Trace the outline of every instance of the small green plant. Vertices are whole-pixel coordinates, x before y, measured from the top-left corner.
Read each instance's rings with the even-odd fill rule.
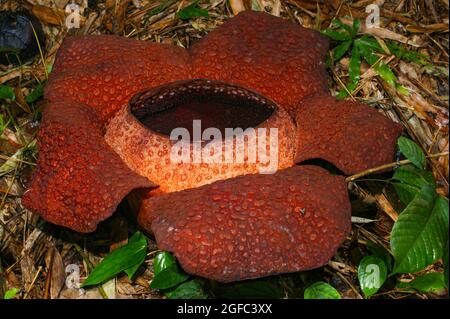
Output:
[[[362,60],[366,61],[382,79],[395,88],[401,93],[407,95],[408,93],[407,89],[398,84],[396,77],[392,70],[382,60],[382,55],[393,55],[401,59],[417,63],[423,65],[429,65],[426,56],[416,52],[410,51],[395,43],[387,41],[384,49],[374,37],[367,35],[359,36],[358,31],[361,23],[359,19],[354,19],[352,26],[347,25],[338,19],[333,19],[331,23],[331,27],[321,31],[322,34],[330,38],[335,44],[330,54],[327,58],[327,65],[328,67],[337,62],[345,56],[347,52],[350,52],[350,59],[348,72],[349,76],[348,82],[346,88],[340,91],[337,96],[339,98],[345,98],[356,89],[360,80],[360,66]]]
[[[8,290],[7,290],[4,295],[3,299],[12,299],[16,297],[20,290],[19,288],[12,288]]]
[[[394,263],[393,267],[387,253],[371,244],[367,248],[374,254],[362,259],[358,268],[358,276],[363,293],[368,298],[377,292],[382,286],[388,276],[407,273],[418,273],[442,258],[444,259],[444,273],[427,273],[418,277],[409,283],[399,283],[398,288],[409,288],[425,292],[440,290],[448,285],[448,242],[449,212],[448,199],[436,193],[436,183],[432,174],[425,170],[426,164],[426,158],[419,146],[412,141],[404,137],[400,137],[398,141],[399,148],[402,153],[413,165],[405,165],[396,169],[392,178],[394,187],[400,199],[406,206],[400,214],[392,229],[390,242]]]
[[[341,299],[341,297],[338,291],[333,287],[327,283],[320,281],[319,281],[306,288],[304,292],[304,299]]]
[[[14,100],[15,98],[14,88],[4,85],[0,84],[0,100]]]
[[[154,277],[150,285],[151,288],[161,290],[165,296],[171,299],[203,299],[208,297],[204,292],[202,286],[197,279],[193,279],[180,268],[175,259],[169,252],[162,251],[155,256],[153,261],[154,273]]]
[[[131,280],[145,260],[147,251],[147,239],[142,233],[136,232],[129,240],[128,244],[115,250],[105,257],[92,271],[86,280],[83,282],[82,287],[97,285],[117,276],[120,272],[125,272]]]
[[[39,83],[34,89],[34,90],[29,93],[25,98],[25,101],[30,104],[33,103],[43,96],[43,94],[45,83]]]
[[[193,19],[199,17],[209,17],[209,12],[205,9],[203,9],[198,6],[198,1],[194,1],[188,6],[179,11],[176,15],[181,19],[184,20],[188,20]]]
[[[425,292],[423,293],[432,292],[439,292],[445,289],[446,287],[444,278],[444,274],[437,272],[430,272],[418,277],[408,283],[402,282],[397,283],[397,288],[406,289],[412,289],[416,291]]]
[[[11,120],[11,118],[7,119],[9,120],[5,122],[3,115],[0,112],[0,136],[2,135],[4,131],[8,126]]]

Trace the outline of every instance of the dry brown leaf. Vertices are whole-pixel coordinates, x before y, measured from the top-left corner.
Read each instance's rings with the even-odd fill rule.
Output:
[[[281,6],[280,0],[255,0],[258,2],[261,9],[275,16],[280,16]]]
[[[252,6],[251,5],[251,0],[229,0],[230,5],[234,15],[236,15],[241,12],[247,10],[251,10]]]
[[[448,32],[449,30],[449,24],[447,23],[435,23],[437,24],[423,25],[408,25],[406,26],[406,30],[413,33],[422,33],[443,32]]]
[[[64,24],[65,20],[65,10],[56,8],[51,8],[41,5],[36,5],[32,7],[32,12],[41,22],[52,25],[61,26]]]
[[[101,294],[98,289],[99,288],[93,288],[88,290],[80,289],[68,288],[64,288],[61,292],[59,296],[59,299],[103,299],[102,295]]]
[[[65,283],[66,276],[63,261],[61,256],[58,250],[53,246],[48,249],[45,259],[46,264],[48,272],[51,274],[50,283],[50,299],[57,299]]]
[[[5,176],[4,178],[0,180],[0,193],[8,194],[8,196],[21,196],[23,193],[23,189],[14,176]]]
[[[32,288],[31,287],[34,278],[37,271],[34,260],[30,254],[29,251],[24,251],[22,255],[22,257],[20,261],[20,266],[22,274],[22,285],[27,291]]]
[[[17,103],[18,106],[24,111],[28,113],[31,113],[31,110],[29,106],[26,101],[21,88],[19,87],[17,87],[14,89],[15,93],[15,99]]]
[[[7,284],[5,276],[2,265],[1,260],[0,261],[0,297],[4,296],[5,293],[7,289]]]

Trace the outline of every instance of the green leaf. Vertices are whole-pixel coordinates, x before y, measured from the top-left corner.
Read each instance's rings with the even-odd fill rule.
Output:
[[[209,12],[205,9],[203,9],[198,6],[198,1],[195,1],[190,5],[181,10],[176,14],[179,18],[183,20],[187,20],[199,17],[209,17]]]
[[[155,276],[150,285],[151,288],[156,289],[166,289],[171,288],[185,281],[189,278],[189,275],[182,271],[177,264],[168,267],[162,270]]]
[[[401,94],[407,96],[411,95],[410,94],[409,90],[405,87],[399,84],[396,84],[396,90]]]
[[[419,169],[412,165],[405,165],[396,169],[392,179],[400,182],[399,183],[395,182],[393,184],[396,191],[401,201],[407,205],[419,193],[423,186],[429,185],[435,189],[435,180],[431,172]]]
[[[425,155],[421,148],[415,143],[411,140],[405,137],[400,136],[402,137],[399,137],[397,143],[401,153],[417,167],[421,169],[423,169],[425,165],[426,159]]]
[[[361,261],[358,267],[358,277],[361,289],[363,292],[366,298],[368,298],[377,292],[381,287],[384,283],[387,277],[387,268],[383,260],[377,257],[373,256],[365,256]]]
[[[429,64],[429,58],[425,55],[422,54],[418,52],[408,50],[401,46],[393,42],[386,42],[386,44],[391,53],[397,57],[403,60],[425,65]]]
[[[124,270],[130,280],[132,280],[132,279],[146,258],[146,251],[143,252],[139,261],[133,266],[129,268]],[[145,235],[144,237],[141,233],[137,232],[129,239],[128,243],[135,243],[141,241],[145,240],[146,243]]]
[[[359,82],[360,78],[360,73],[361,57],[357,46],[353,45],[349,66],[349,78],[347,86],[347,90],[343,90],[338,94],[337,98],[341,99],[347,96],[348,95],[347,91],[351,93],[351,92],[355,90]]]
[[[401,201],[406,205],[408,205],[414,198],[420,190],[421,188],[411,185],[400,183],[393,183],[393,185]]]
[[[341,297],[339,293],[335,288],[328,284],[320,281],[313,284],[304,290],[304,299],[341,299]]]
[[[352,36],[356,36],[357,32],[358,33],[361,23],[360,19],[354,19],[351,33],[352,33]]]
[[[347,33],[341,32],[336,31],[331,29],[325,29],[321,31],[321,34],[326,36],[336,41],[347,41],[352,39],[351,35]]]
[[[395,260],[395,264],[393,273],[413,273],[422,270],[443,256],[443,251],[445,243],[448,237],[448,205],[447,200],[440,196],[437,196],[433,187],[426,184],[400,215],[392,230],[391,237],[391,246]]]
[[[367,249],[376,257],[381,258],[387,267],[389,271],[392,269],[393,259],[392,255],[382,246],[372,242],[373,241],[368,240],[366,244]]]
[[[352,92],[356,87],[360,79],[360,71],[361,59],[358,48],[354,46],[352,50],[352,52],[349,65],[349,85],[348,83],[349,92]]]
[[[376,52],[384,54],[386,54],[386,53],[378,42],[374,37],[367,35],[365,35],[355,40],[356,45],[363,51],[367,54],[369,54],[369,52]],[[375,63],[377,59],[379,58],[374,55],[373,55],[375,59],[373,63]]]
[[[378,61],[375,65],[373,65],[374,70],[378,73],[378,75],[390,85],[394,87],[396,87],[396,79],[395,75],[391,69],[382,61]]]
[[[333,20],[332,18],[331,25],[333,26],[344,30],[350,34],[351,36],[353,33],[353,28],[347,25],[340,20],[335,18]]]
[[[201,285],[197,280],[194,279],[181,284],[175,288],[164,292],[165,296],[166,296],[170,299],[206,299],[207,297]]]
[[[28,103],[32,103],[39,99],[39,98],[43,96],[44,86],[41,82],[40,84],[38,84],[34,90],[25,97],[25,101]]]
[[[443,290],[446,287],[444,278],[444,274],[437,272],[431,272],[416,278],[408,283],[403,282],[399,282],[397,285],[398,288],[412,288],[419,291],[424,292],[434,292]]]
[[[130,238],[129,243],[113,251],[107,256],[96,266],[87,279],[83,282],[82,287],[100,284],[112,278],[123,271],[128,270],[128,273],[132,273],[132,269],[138,264],[140,265],[143,261],[143,254],[145,259],[147,248],[147,241],[143,233],[137,232]]]
[[[2,135],[4,131],[8,126],[11,120],[11,116],[6,123],[2,114],[0,114],[0,135]]]
[[[343,57],[350,47],[352,43],[352,41],[350,40],[348,40],[341,43],[334,48],[332,52],[333,52],[333,61],[336,62],[340,60]]]
[[[265,280],[255,280],[231,284],[223,286],[218,289],[218,294],[220,298],[233,299],[279,299],[283,297],[283,291],[280,286]]]
[[[20,290],[19,288],[12,288],[8,290],[7,290],[4,295],[4,299],[13,299],[17,294]]]
[[[5,99],[14,100],[15,98],[15,94],[13,88],[10,87],[5,85],[0,84],[0,101],[1,99]]]
[[[445,247],[443,260],[444,266],[444,281],[447,288],[449,288],[449,240],[448,237],[446,243]]]
[[[362,42],[355,39],[355,44],[359,49],[361,56],[365,59],[368,64],[370,64],[380,77],[390,85],[394,87],[396,86],[396,79],[395,75],[392,71],[383,61],[379,61],[379,57],[375,54],[373,48],[368,46]]]
[[[146,255],[143,255],[135,265],[129,268],[124,270],[124,271],[127,275],[129,279],[129,280],[133,280],[133,278],[137,272],[144,261],[145,261]]]
[[[171,266],[176,265],[176,261],[174,257],[168,252],[164,251],[157,253],[153,260],[154,276],[156,276],[163,270]]]

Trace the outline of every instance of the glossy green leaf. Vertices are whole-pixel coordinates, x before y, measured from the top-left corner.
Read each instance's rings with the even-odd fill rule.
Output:
[[[242,282],[239,283],[229,284],[219,288],[217,293],[220,298],[233,299],[279,299],[283,297],[283,291],[280,286],[274,283],[264,280],[254,280],[250,281]]]
[[[150,285],[151,288],[156,289],[166,289],[171,288],[185,281],[189,278],[189,275],[182,271],[179,266],[175,264],[161,270],[153,279]]]
[[[209,12],[205,9],[203,9],[198,6],[198,1],[195,1],[190,5],[181,10],[176,14],[180,19],[185,20],[193,19],[199,17],[209,17]]]
[[[194,279],[181,284],[173,289],[168,290],[164,292],[165,296],[171,299],[206,299],[207,297],[200,283],[195,279]]]
[[[335,288],[328,284],[324,282],[317,282],[305,289],[304,294],[304,299],[341,299],[341,297],[339,293]]]
[[[393,262],[393,258],[391,254],[382,246],[372,242],[372,241],[368,240],[366,244],[367,249],[376,257],[377,257],[383,260],[383,261],[387,267],[388,271],[392,270]]]
[[[435,272],[430,272],[432,273],[427,273],[421,276],[416,278],[409,283],[399,282],[397,285],[398,288],[412,288],[419,291],[424,292],[434,292],[443,290],[446,287],[443,273]]]
[[[411,185],[400,183],[398,183],[394,182],[393,185],[395,189],[397,194],[402,202],[406,205],[410,203],[415,197],[420,190],[421,188]]]
[[[435,189],[435,180],[431,172],[419,169],[412,165],[405,165],[396,169],[392,179],[399,182],[394,182],[393,185],[401,201],[405,204],[409,204],[414,197],[419,193],[423,186],[429,185]]]
[[[163,270],[171,266],[176,265],[176,261],[172,254],[166,251],[162,251],[162,252],[157,253],[153,260],[154,276],[156,276]]]
[[[358,277],[361,289],[365,297],[368,298],[377,292],[382,286],[386,280],[388,271],[386,266],[383,260],[377,257],[373,256],[365,256],[360,262],[358,269]]]
[[[4,295],[4,299],[12,299],[17,295],[20,290],[19,288],[12,288],[8,290],[7,290]]]
[[[124,270],[130,280],[131,280],[144,262],[146,258],[146,251],[139,257],[141,257],[134,266]],[[144,236],[141,234],[139,232],[135,234],[129,239],[128,243],[133,243],[137,242],[142,241],[144,237],[144,240],[146,240]]]
[[[346,40],[348,41],[345,41],[336,46],[333,50],[333,58],[334,62],[336,62],[340,60],[345,54],[349,49],[352,43],[352,41],[350,40]]]
[[[425,165],[426,159],[424,152],[422,150],[416,143],[409,139],[405,137],[402,136],[398,138],[397,142],[399,149],[404,156],[409,160],[417,167],[421,169],[423,169]]]
[[[133,235],[128,244],[125,245],[113,251],[108,255],[96,266],[87,279],[83,282],[82,287],[100,284],[114,277],[121,272],[127,270],[131,273],[134,267],[138,264],[140,265],[143,261],[142,255],[145,259],[147,249],[147,241],[145,237],[142,233],[138,232]]]
[[[129,268],[124,270],[124,271],[127,275],[130,280],[134,279],[133,278],[136,274],[143,262],[145,261],[146,255],[143,255],[137,262],[135,265]]]
[[[5,99],[14,100],[15,98],[15,94],[13,88],[10,87],[5,85],[0,84],[0,100]]]
[[[400,215],[393,227],[391,235],[391,246],[395,261],[393,273],[413,273],[422,270],[443,256],[443,249],[448,236],[448,204],[447,200],[440,196],[436,195],[434,187],[427,185],[426,184]]]
[[[38,84],[34,90],[25,97],[25,101],[28,103],[32,103],[34,102],[43,96],[44,89],[44,85],[41,83],[39,84]]]

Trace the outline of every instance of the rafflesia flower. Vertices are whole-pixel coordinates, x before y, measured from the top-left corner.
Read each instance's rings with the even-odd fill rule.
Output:
[[[328,46],[327,40],[316,32],[267,14],[247,11],[239,14],[186,50],[180,47],[104,35],[67,38],[60,48],[45,93],[48,104],[44,111],[38,139],[40,152],[37,169],[23,200],[25,206],[40,214],[45,220],[81,232],[93,232],[99,222],[109,217],[127,194],[132,206],[138,213],[138,223],[154,235],[159,248],[173,252],[186,272],[226,282],[320,267],[331,258],[351,229],[351,210],[344,178],[319,167],[299,164],[309,159],[323,159],[333,164],[346,175],[392,161],[400,126],[368,106],[355,102],[334,100],[328,93],[324,61]],[[277,156],[268,159],[258,152],[255,158],[246,146],[253,143]],[[202,128],[215,127],[199,137],[192,126],[193,120],[201,120]],[[199,148],[216,157],[216,161],[196,161]],[[174,140],[169,137],[177,127],[184,127],[179,136],[187,135],[189,140]],[[234,156],[242,155],[241,160],[223,161],[228,146]],[[233,136],[226,136],[227,127],[246,130]],[[188,161],[174,161],[181,153]]]

